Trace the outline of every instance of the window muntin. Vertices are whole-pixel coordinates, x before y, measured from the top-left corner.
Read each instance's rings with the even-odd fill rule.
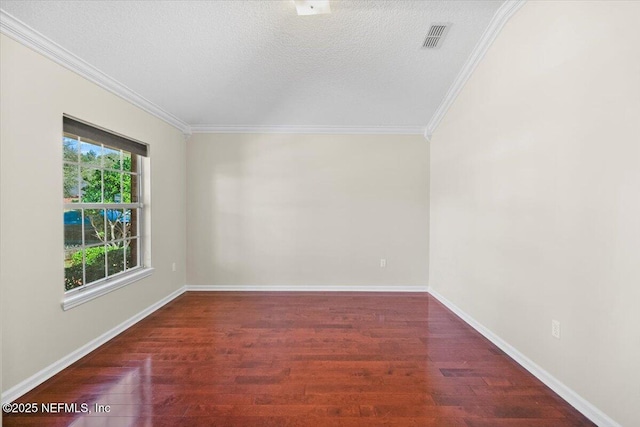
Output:
[[[65,131],[63,135],[63,170],[64,178],[63,193],[64,213],[65,291],[80,289],[105,282],[116,276],[122,276],[140,267],[142,258],[141,231],[142,206],[139,202],[141,198],[141,156],[124,149],[117,139],[113,145],[67,132],[67,123],[69,119],[65,116]],[[110,134],[95,128],[97,137],[106,136],[107,141]],[[81,134],[88,125],[79,122]]]

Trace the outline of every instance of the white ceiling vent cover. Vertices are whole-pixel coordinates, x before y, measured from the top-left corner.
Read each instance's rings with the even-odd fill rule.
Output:
[[[436,23],[432,24],[422,46],[423,49],[437,49],[441,47],[442,43],[452,24],[450,23]]]

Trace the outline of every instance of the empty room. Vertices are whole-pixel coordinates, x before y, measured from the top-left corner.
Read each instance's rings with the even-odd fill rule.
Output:
[[[640,427],[640,1],[407,1],[403,0],[125,1],[4,1],[0,2],[0,355],[3,426],[101,427],[228,426]]]

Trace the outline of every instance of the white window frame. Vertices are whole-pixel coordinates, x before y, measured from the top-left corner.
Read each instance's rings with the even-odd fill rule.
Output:
[[[136,156],[137,168],[135,173],[137,185],[137,203],[103,203],[81,203],[64,203],[63,211],[70,210],[82,210],[81,222],[82,232],[82,243],[79,249],[83,250],[83,284],[78,287],[65,291],[61,306],[65,311],[152,275],[153,269],[148,263],[148,258],[145,249],[147,248],[145,218],[148,214],[144,204],[145,190],[145,163],[148,157],[125,151],[131,155],[132,159]],[[105,278],[100,279],[86,284],[86,277],[84,253],[85,248],[102,246],[98,244],[85,244],[84,213],[86,209],[97,209],[104,210],[105,214],[110,209],[127,210],[125,209],[137,210],[137,216],[135,236],[128,239],[114,239],[113,242],[135,239],[137,246],[137,266],[133,268],[108,276],[108,266],[105,261]],[[92,144],[103,143],[73,135],[78,142],[78,152],[80,157],[80,144],[84,141]],[[77,165],[79,175],[81,170],[82,164],[79,157],[77,163],[63,160],[62,165],[68,164]],[[103,181],[105,171],[123,172],[104,167],[104,162],[97,168],[103,172]],[[86,123],[88,125],[107,132],[112,133],[94,125]],[[63,131],[62,138],[69,134]],[[80,182],[80,175],[77,181]]]

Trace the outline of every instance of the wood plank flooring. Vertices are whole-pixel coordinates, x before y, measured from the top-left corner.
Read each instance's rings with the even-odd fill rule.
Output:
[[[51,406],[59,413],[3,414],[4,426],[119,426],[378,426],[553,427],[594,425],[482,336],[427,294],[393,293],[277,293],[191,292],[184,294],[16,401],[20,402],[76,404],[78,413],[65,412],[65,407]],[[109,412],[96,412],[94,404],[109,405]]]

